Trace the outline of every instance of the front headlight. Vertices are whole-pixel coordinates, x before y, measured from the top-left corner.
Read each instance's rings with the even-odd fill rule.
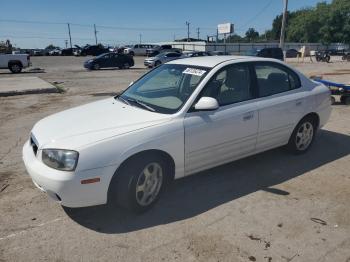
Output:
[[[79,154],[78,152],[72,150],[54,149],[46,149],[42,150],[42,161],[48,166],[52,168],[64,171],[74,171],[78,162]]]

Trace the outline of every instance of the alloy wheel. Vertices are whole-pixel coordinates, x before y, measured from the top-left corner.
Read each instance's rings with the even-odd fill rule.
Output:
[[[163,171],[161,166],[158,163],[154,162],[147,165],[143,170],[139,176],[136,186],[136,200],[140,206],[147,206],[151,204],[155,200],[159,193],[163,182]]]
[[[314,133],[314,128],[311,122],[304,122],[299,128],[296,134],[296,140],[295,138],[296,147],[299,151],[303,151],[307,149],[310,145],[312,141]]]

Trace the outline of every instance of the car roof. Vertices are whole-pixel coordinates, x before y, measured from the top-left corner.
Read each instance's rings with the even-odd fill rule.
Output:
[[[208,67],[212,68],[219,64],[230,61],[240,62],[257,61],[269,61],[278,62],[276,59],[264,58],[248,56],[238,56],[226,55],[224,56],[206,56],[196,57],[186,58],[175,60],[168,62],[168,64],[178,64],[196,66]]]

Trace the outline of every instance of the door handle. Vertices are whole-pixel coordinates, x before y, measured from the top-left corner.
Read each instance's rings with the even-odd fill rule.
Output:
[[[294,104],[297,106],[301,106],[302,105],[302,101],[298,101]]]
[[[248,113],[243,116],[243,121],[247,121],[253,118],[254,117],[254,113],[252,112]]]

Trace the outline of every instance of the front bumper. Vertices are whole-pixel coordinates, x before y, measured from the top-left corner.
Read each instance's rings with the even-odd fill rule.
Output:
[[[92,64],[88,63],[84,63],[84,68],[89,69],[93,68],[92,67]]]
[[[28,173],[32,179],[34,184],[42,191],[47,193],[50,198],[64,206],[71,207],[80,207],[104,204],[107,202],[107,194],[110,181],[114,173],[116,167],[106,167],[80,171],[71,172],[55,170],[47,166],[37,158],[29,141],[27,141],[23,148],[23,160]],[[81,184],[81,180],[83,180],[96,177],[100,177],[100,182],[89,184]]]
[[[145,60],[144,63],[145,66],[148,67],[154,67],[155,65],[155,61],[149,61]]]

